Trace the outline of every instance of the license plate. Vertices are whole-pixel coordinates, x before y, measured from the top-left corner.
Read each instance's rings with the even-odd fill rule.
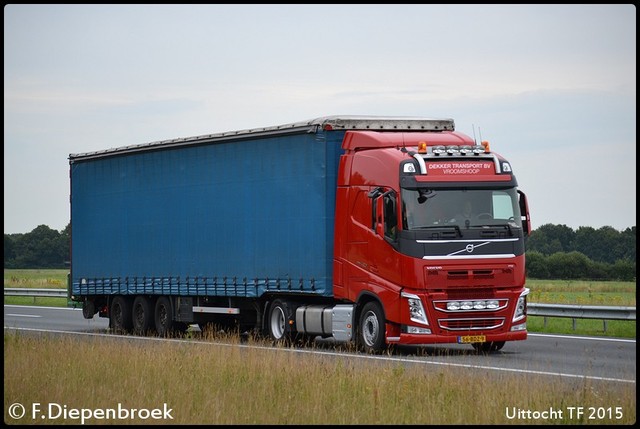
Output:
[[[486,342],[486,336],[484,335],[477,335],[473,336],[462,336],[458,337],[458,343],[464,344],[473,343],[482,343]]]

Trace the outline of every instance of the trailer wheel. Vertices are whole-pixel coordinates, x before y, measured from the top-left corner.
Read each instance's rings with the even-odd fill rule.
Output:
[[[376,302],[368,302],[363,308],[360,316],[358,330],[358,340],[361,348],[368,353],[377,353],[382,352],[385,348],[385,320],[383,311],[380,305]]]
[[[153,305],[153,300],[149,297],[140,295],[134,299],[132,312],[133,332],[136,335],[146,335],[152,333],[155,329],[155,321],[154,319],[155,309]]]
[[[488,352],[498,351],[502,349],[505,344],[505,341],[498,341],[496,342],[474,343],[472,345],[475,350],[479,352],[490,353]]]
[[[110,326],[115,333],[127,333],[131,331],[133,326],[132,319],[131,300],[124,296],[120,295],[113,298],[110,309]]]
[[[159,336],[164,337],[170,336],[175,330],[173,318],[173,309],[169,298],[165,296],[162,296],[157,299],[155,307],[155,327]]]
[[[83,301],[82,312],[83,310],[83,317],[86,319],[92,319],[94,316],[96,312],[94,301],[90,299],[87,299]]]
[[[271,305],[267,322],[267,331],[270,338],[276,342],[289,342],[291,335],[291,331],[288,324],[291,314],[290,309],[286,302],[277,298]]]

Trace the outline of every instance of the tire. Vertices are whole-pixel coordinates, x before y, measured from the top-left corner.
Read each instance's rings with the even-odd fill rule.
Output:
[[[127,297],[120,295],[113,298],[110,308],[110,314],[109,318],[110,322],[110,326],[115,333],[122,334],[131,332],[133,326],[132,319],[132,311],[131,300]]]
[[[94,301],[89,299],[86,299],[83,303],[82,309],[83,313],[83,317],[86,319],[92,319],[94,316],[96,312]]]
[[[275,299],[269,308],[268,317],[266,325],[266,330],[269,337],[272,340],[276,343],[289,343],[291,339],[291,329],[288,322],[291,317],[291,313],[290,306],[284,301],[279,299]]]
[[[385,350],[386,346],[385,337],[385,317],[381,306],[376,302],[369,302],[364,306],[360,315],[357,335],[360,348],[367,353],[379,353]]]
[[[486,353],[488,353],[501,350],[505,344],[505,341],[499,341],[495,342],[475,343],[471,344],[475,350],[479,352]]]
[[[155,306],[152,298],[140,295],[133,300],[132,312],[133,334],[143,336],[151,334],[155,331]]]
[[[165,296],[161,296],[156,300],[154,315],[155,327],[157,332],[160,337],[168,337],[173,335],[175,330],[173,315],[173,310],[170,299]]]

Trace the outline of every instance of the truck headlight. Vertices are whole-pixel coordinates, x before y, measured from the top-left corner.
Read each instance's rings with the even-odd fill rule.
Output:
[[[516,307],[512,321],[513,322],[520,320],[526,316],[526,304],[527,306],[526,297],[530,291],[527,287],[519,297],[517,302]]]
[[[425,311],[420,298],[416,295],[403,292],[402,291],[401,296],[407,299],[408,303],[409,309],[410,320],[417,323],[428,325],[428,322]]]

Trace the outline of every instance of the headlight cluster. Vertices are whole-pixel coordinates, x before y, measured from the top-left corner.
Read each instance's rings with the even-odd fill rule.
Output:
[[[518,299],[515,311],[514,313],[513,322],[517,321],[525,317],[526,315],[526,308],[527,304],[526,297],[530,291],[527,287],[523,293],[522,293]]]
[[[407,298],[408,302],[410,319],[411,321],[423,324],[428,326],[428,321],[426,315],[421,299],[416,295],[403,292],[401,294],[402,297]]]

